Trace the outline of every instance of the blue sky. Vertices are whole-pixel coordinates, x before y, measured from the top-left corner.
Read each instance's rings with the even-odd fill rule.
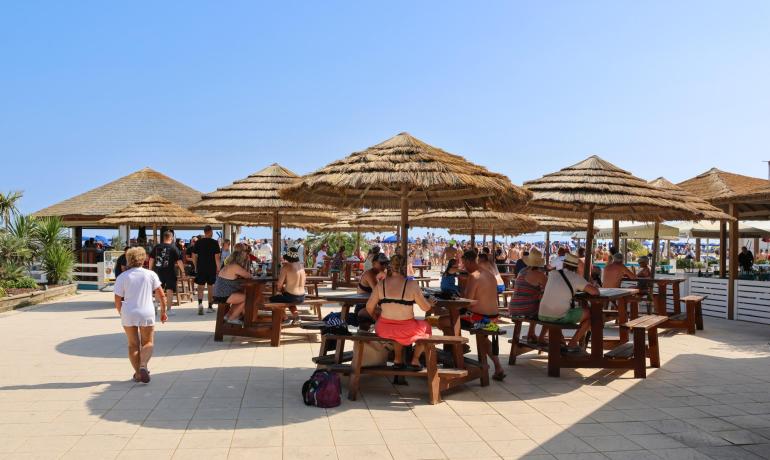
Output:
[[[233,181],[276,161],[301,174],[403,131],[507,175],[517,184],[597,154],[649,180],[662,174],[675,183],[713,167],[766,178],[770,146],[770,1],[606,1],[395,2],[193,2],[5,2],[0,11],[0,155],[3,167],[0,190],[23,189],[22,210],[28,213],[148,165],[204,192]]]

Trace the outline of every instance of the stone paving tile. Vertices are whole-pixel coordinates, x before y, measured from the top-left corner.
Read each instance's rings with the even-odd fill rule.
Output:
[[[276,349],[259,342],[226,339],[223,343],[212,342],[212,315],[198,318],[192,305],[183,305],[169,323],[158,327],[151,385],[136,384],[127,380],[125,345],[108,293],[90,293],[55,303],[0,315],[0,366],[13,366],[19,375],[0,377],[0,458],[176,458],[345,459],[436,458],[627,459],[770,458],[770,353],[764,328],[707,318],[706,329],[695,336],[665,333],[661,338],[662,368],[650,371],[646,380],[633,379],[631,372],[565,371],[558,380],[545,376],[545,361],[525,354],[507,372],[507,381],[482,388],[475,381],[447,394],[445,404],[428,406],[422,384],[398,387],[381,378],[364,378],[360,400],[326,410],[303,406],[298,389],[313,369],[310,359],[317,351],[317,335],[298,336]],[[43,326],[35,341],[20,342],[14,332],[32,317]]]

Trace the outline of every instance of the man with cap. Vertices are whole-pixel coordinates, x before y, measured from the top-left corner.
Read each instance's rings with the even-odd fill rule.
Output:
[[[622,253],[616,252],[612,257],[611,262],[605,267],[603,272],[602,287],[607,288],[619,288],[623,279],[636,279],[637,277],[635,273],[624,265],[623,257]]]
[[[570,353],[586,353],[577,345],[590,328],[590,310],[575,306],[574,296],[579,292],[585,292],[591,295],[598,295],[599,291],[596,287],[590,284],[576,272],[580,260],[574,254],[568,253],[565,257],[562,270],[555,270],[550,273],[539,307],[538,318],[543,321],[567,324],[581,324],[564,351]]]
[[[305,292],[306,274],[304,268],[299,262],[299,255],[296,247],[291,247],[283,256],[283,261],[276,286],[282,293],[269,298],[270,303],[289,303],[295,305],[288,307],[292,314],[292,324],[297,325],[300,323],[299,315],[296,305],[304,302],[305,298]]]

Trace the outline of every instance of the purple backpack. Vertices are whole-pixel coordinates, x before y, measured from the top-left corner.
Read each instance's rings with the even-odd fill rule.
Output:
[[[304,383],[302,389],[302,394],[303,400],[306,405],[327,408],[336,407],[341,404],[341,385],[339,375],[325,370],[316,370],[308,381]]]

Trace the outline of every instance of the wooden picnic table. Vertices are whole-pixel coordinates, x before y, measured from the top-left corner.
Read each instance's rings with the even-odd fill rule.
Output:
[[[342,306],[340,312],[342,321],[346,321],[351,307],[360,304],[365,304],[368,300],[371,294],[367,293],[358,293],[354,294],[349,294],[328,296],[324,297],[329,303],[338,303]]]
[[[312,275],[310,276],[306,276],[306,284],[310,284],[313,285],[314,291],[314,295],[318,296],[319,291],[318,288],[319,284],[326,282],[331,282],[331,277],[323,276],[318,276]]]
[[[252,306],[254,312],[258,311],[257,304],[264,304],[264,296],[265,286],[268,282],[272,284],[272,292],[275,293],[276,289],[275,283],[278,279],[271,277],[256,277],[249,279],[241,279],[240,282],[244,289],[246,306]]]
[[[681,304],[680,306],[681,292],[680,285],[687,280],[683,277],[669,277],[665,278],[661,277],[656,277],[653,281],[658,288],[658,292],[655,298],[656,314],[663,316],[668,316],[666,305],[667,294],[669,284],[672,288],[673,307],[675,314],[681,314]]]
[[[516,275],[512,273],[508,272],[502,273],[501,271],[500,275],[504,282],[506,289],[512,289],[513,287],[513,282],[511,281],[515,281]]]
[[[422,288],[429,288],[430,286],[430,282],[438,279],[427,277],[413,277],[413,280],[418,282],[419,286]]]
[[[619,324],[627,323],[627,300],[638,293],[638,289],[624,288],[599,288],[599,295],[578,294],[577,298],[581,301],[586,303],[590,309],[591,353],[587,356],[576,356],[562,355],[560,351],[562,336],[561,330],[557,328],[549,328],[549,343],[551,347],[548,354],[548,375],[558,377],[560,368],[611,368],[634,369],[627,361],[611,359],[605,356],[605,349],[609,350],[628,342],[628,331],[621,327],[619,339],[604,338],[604,332],[605,320],[603,312],[611,301],[617,302]]]
[[[421,264],[423,265],[413,265],[413,269],[419,271],[419,276],[420,278],[424,277],[424,270],[430,268],[430,266],[425,264]]]

